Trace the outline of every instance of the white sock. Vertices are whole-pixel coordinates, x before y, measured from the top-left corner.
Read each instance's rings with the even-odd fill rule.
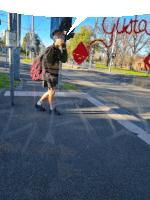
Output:
[[[43,102],[41,101],[39,101],[38,100],[37,105],[41,106]]]
[[[54,109],[54,105],[49,107],[51,108],[49,109],[53,110]]]

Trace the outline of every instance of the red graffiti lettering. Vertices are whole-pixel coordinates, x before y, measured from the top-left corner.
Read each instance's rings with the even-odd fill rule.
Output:
[[[98,41],[102,42],[105,46],[107,48],[111,47],[113,42],[114,29],[115,30],[116,28],[117,33],[120,34],[126,32],[124,33],[130,34],[134,31],[135,34],[137,34],[145,31],[147,35],[150,35],[150,33],[147,32],[147,21],[143,19],[143,20],[140,21],[138,27],[138,31],[136,31],[136,27],[138,20],[137,21],[137,16],[135,16],[135,20],[131,19],[129,23],[129,24],[126,25],[126,19],[124,19],[124,21],[123,26],[121,31],[118,30],[118,26],[120,18],[119,17],[116,24],[113,24],[113,27],[111,32],[107,32],[104,27],[104,22],[105,24],[106,17],[104,17],[102,24],[103,31],[107,34],[110,34],[111,36],[111,38],[110,45],[107,45],[107,43],[100,39],[101,40],[93,40],[89,45],[87,50],[82,42],[80,42],[78,46],[73,52],[73,56],[75,61],[79,64],[81,64],[86,58],[89,54],[90,48],[93,43],[97,41]],[[143,30],[142,31],[140,27],[142,22],[144,22],[145,25]],[[126,30],[130,27],[132,29],[129,31]],[[134,23],[134,27],[133,29],[133,25]],[[147,62],[146,64],[148,65]],[[149,66],[150,68],[150,65]]]
[[[121,31],[118,30],[118,26],[120,18],[118,18],[117,23],[113,25],[112,31],[110,32],[106,31],[104,27],[104,22],[105,24],[106,17],[104,17],[102,24],[103,31],[107,34],[110,34],[111,36],[111,41],[110,45],[108,45],[102,40],[95,40],[91,42],[88,48],[89,50],[91,46],[94,42],[98,41],[102,42],[105,46],[107,48],[111,47],[111,46],[113,42],[113,36],[115,28],[116,28],[118,34],[124,33],[124,32],[128,34],[130,34],[134,31],[135,34],[141,33],[141,32],[145,31],[147,35],[150,35],[150,33],[147,32],[147,22],[146,20],[142,20],[139,22],[138,29],[140,30],[136,31],[136,27],[138,20],[137,21],[137,16],[135,16],[135,20],[131,19],[128,25],[124,25],[126,24],[126,19],[124,19],[124,21],[123,26]],[[143,30],[140,29],[140,26],[143,21],[145,24],[145,26]],[[126,30],[130,27],[131,27],[131,30],[129,31]],[[133,29],[133,25],[134,23],[134,27]]]

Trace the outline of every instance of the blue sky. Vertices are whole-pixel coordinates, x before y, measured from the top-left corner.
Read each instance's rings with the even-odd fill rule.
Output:
[[[34,20],[35,33],[37,33],[41,39],[45,46],[50,46],[52,43],[53,45],[53,40],[50,39],[50,16],[49,18],[44,16],[36,16],[35,15]],[[29,30],[31,24],[31,30],[32,28],[32,16],[30,15],[23,15],[22,13],[21,18],[21,27],[23,27]],[[79,32],[80,27],[85,24],[91,24],[92,27],[94,27],[96,17],[87,17],[86,19],[75,28],[75,31]],[[8,22],[8,13],[2,10],[0,10],[0,19],[4,21]],[[0,31],[0,36],[3,30],[7,30],[8,24],[9,23],[1,22]],[[23,38],[28,31],[23,29],[21,29],[21,45],[23,41]],[[134,19],[134,15],[132,16],[125,16],[120,19],[122,21],[125,17],[126,19],[126,24],[131,18]],[[138,15],[138,16],[140,19],[144,19],[145,15]],[[103,18],[99,17],[98,23],[102,22]],[[77,17],[73,17],[72,24],[75,22],[76,18]],[[140,53],[144,54],[144,48]],[[150,17],[150,15],[149,17],[148,20]]]

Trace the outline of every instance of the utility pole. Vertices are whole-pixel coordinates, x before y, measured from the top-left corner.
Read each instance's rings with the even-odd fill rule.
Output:
[[[62,71],[62,63],[63,62],[59,61],[59,68],[58,81],[58,90],[61,90],[61,85]],[[64,31],[65,39],[65,43],[66,41],[66,37],[67,31]],[[62,48],[61,50],[61,54],[63,52]]]
[[[11,105],[14,105],[14,70],[13,55],[13,51],[12,47],[9,47],[9,65],[10,79],[10,101]],[[8,12],[8,30],[11,30],[12,28],[12,13]]]
[[[21,25],[21,15],[19,14],[17,14],[17,42],[16,55],[16,59],[15,57],[16,61],[16,65],[15,78],[17,80],[19,80],[20,76],[20,39]]]
[[[35,47],[34,40],[34,16],[32,16],[32,24],[33,28],[32,26],[33,31],[32,36],[32,46]],[[32,57],[34,61],[35,55],[35,49],[34,47],[34,52],[32,52]]]
[[[20,41],[21,25],[21,15],[16,13],[13,13],[12,16],[12,28],[11,30],[15,32],[17,37],[16,40],[17,38],[16,46],[13,51],[14,67],[14,76],[15,80],[19,80],[20,76]]]
[[[8,48],[6,48],[6,59],[5,68],[7,71],[7,58]]]
[[[114,51],[114,48],[116,40],[117,30],[115,30],[115,34],[112,47],[111,57],[110,60],[109,73],[111,73],[111,69],[112,61],[112,55]]]
[[[95,44],[93,44],[93,46],[91,50],[91,55],[90,68],[89,69],[93,68],[92,67],[94,54],[94,50]],[[98,20],[98,16],[95,23],[95,28],[94,37],[94,41],[96,38],[96,33]]]
[[[116,42],[117,34],[117,30],[115,28],[115,33],[113,42],[111,55],[110,60],[109,73],[111,73],[111,69],[112,61],[112,56],[114,52],[114,47]]]
[[[26,45],[26,61],[27,59],[27,43]]]
[[[17,60],[18,62],[17,57],[18,59],[17,47],[15,48],[13,48],[13,58],[14,72],[14,79],[16,79],[16,75],[18,68],[17,70],[18,64]],[[17,33],[17,13],[12,13],[12,26],[11,30]]]
[[[31,33],[31,24],[30,27],[30,48],[29,49],[30,61],[31,63],[31,43],[32,45],[31,40],[32,42]]]

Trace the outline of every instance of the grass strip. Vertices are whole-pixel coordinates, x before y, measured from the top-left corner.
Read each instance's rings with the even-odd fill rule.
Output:
[[[0,73],[0,88],[10,88],[10,80],[9,75]],[[14,87],[16,87],[19,81],[15,80],[14,81]]]
[[[10,88],[10,80],[9,75],[1,73],[0,74],[0,88]],[[74,84],[62,82],[61,85],[64,89],[69,90],[80,90],[78,88],[73,85]],[[19,82],[21,81],[14,80],[14,87],[16,87],[18,83]]]
[[[80,90],[78,88],[73,85],[74,84],[62,82],[61,85],[64,89],[69,90]]]
[[[126,69],[121,69],[117,68],[117,70],[115,67],[111,67],[111,70],[115,71],[122,72],[126,73],[130,75],[137,75],[141,77],[148,77],[149,78],[150,77],[150,73],[149,76],[147,76],[147,72],[143,73],[145,72],[141,73],[143,72],[136,72],[132,70]],[[109,69],[110,68],[101,64],[97,64],[96,62],[96,67],[99,68]],[[127,74],[122,74],[125,75]]]
[[[30,62],[30,60],[31,59],[26,59],[25,57],[24,62]],[[34,61],[32,60],[31,60],[32,63]]]

